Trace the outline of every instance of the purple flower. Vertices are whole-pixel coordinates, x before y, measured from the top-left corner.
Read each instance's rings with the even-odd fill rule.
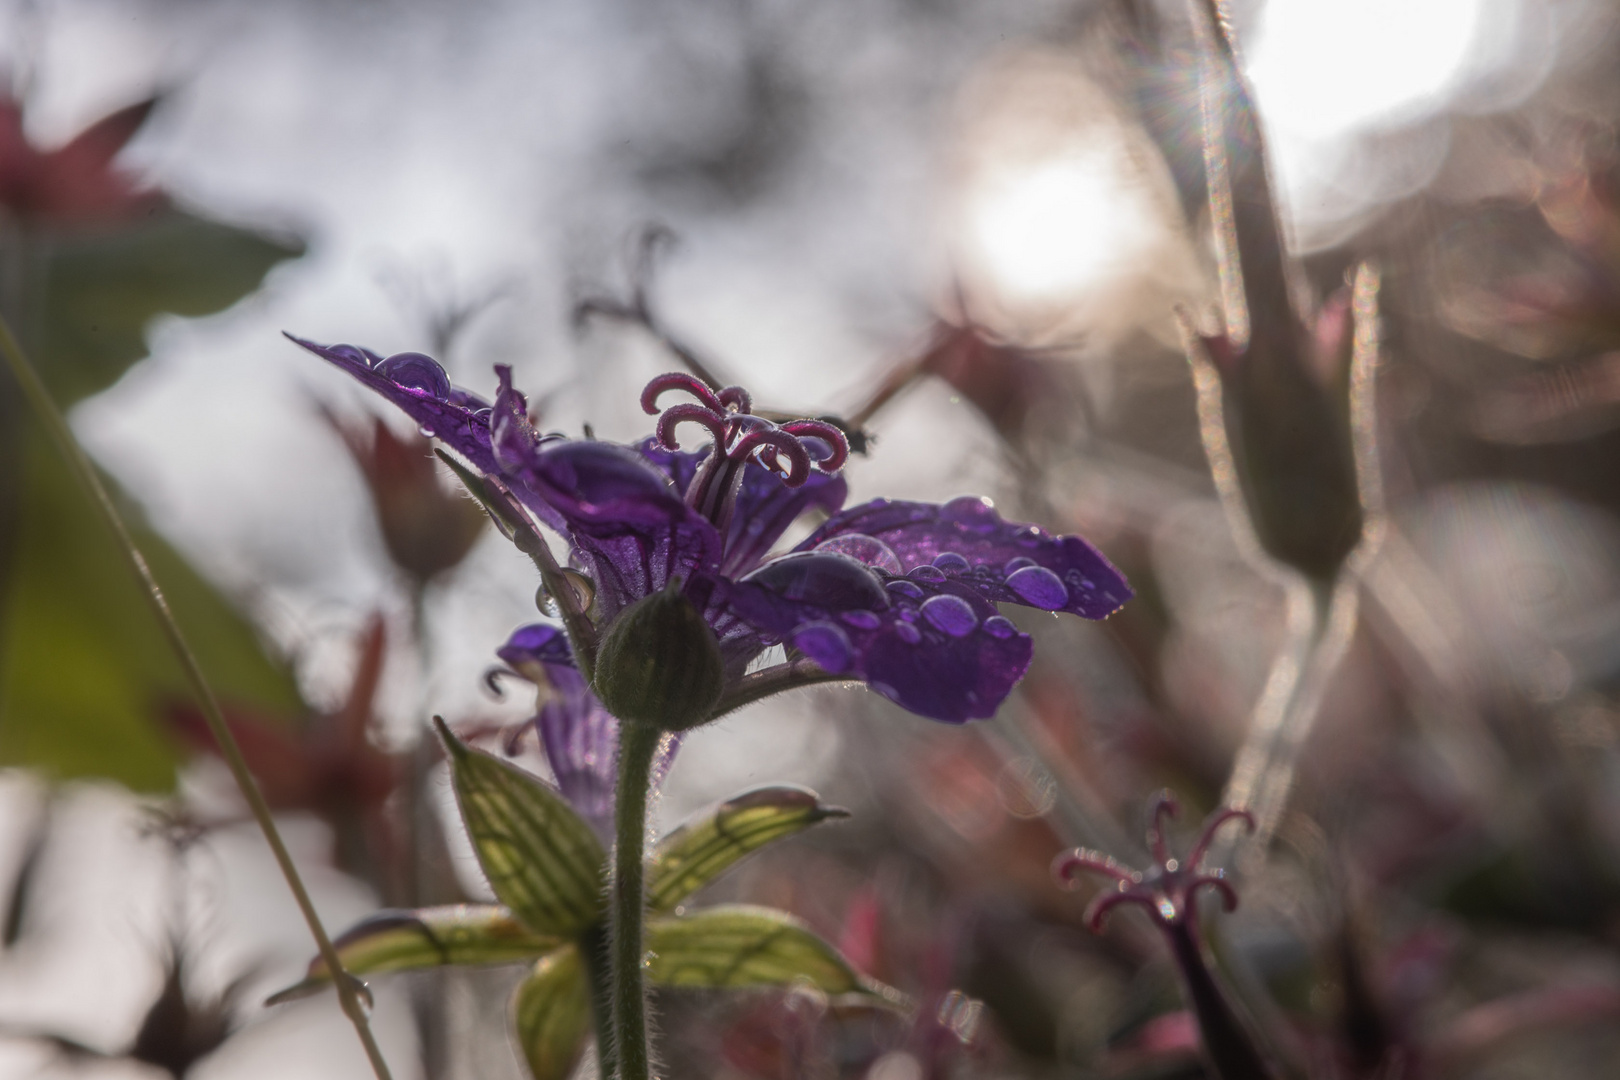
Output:
[[[994,605],[1013,603],[1097,619],[1116,611],[1132,594],[1122,575],[1084,540],[1002,520],[985,498],[963,497],[942,505],[879,500],[839,512],[848,491],[836,473],[849,453],[841,431],[811,419],[775,424],[752,414],[748,394],[737,386],[716,391],[687,375],[669,373],[652,381],[641,396],[645,411],[657,415],[663,394],[681,390],[696,400],[663,408],[654,437],[636,446],[539,434],[528,419],[526,402],[502,366],[494,405],[452,387],[435,361],[414,352],[383,358],[350,346],[323,347],[294,339],[386,396],[571,543],[571,563],[594,582],[591,618],[605,626],[630,604],[673,583],[702,614],[719,642],[728,687],[742,687],[748,666],[768,647],[782,643],[795,652],[787,664],[745,677],[774,690],[834,676],[859,680],[911,711],[950,723],[991,716],[1029,666],[1033,644]],[[813,508],[831,515],[812,535],[784,556],[766,557],[795,519]],[[676,431],[683,424],[706,429],[711,446],[696,452],[680,450]]]

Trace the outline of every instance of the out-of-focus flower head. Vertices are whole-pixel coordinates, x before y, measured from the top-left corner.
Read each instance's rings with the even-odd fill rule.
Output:
[[[1076,874],[1086,872],[1113,879],[1115,888],[1102,891],[1089,905],[1084,917],[1093,930],[1099,932],[1108,913],[1123,903],[1144,906],[1169,945],[1189,1005],[1197,1019],[1204,1052],[1221,1080],[1261,1080],[1276,1075],[1245,1019],[1240,1016],[1214,974],[1205,955],[1199,931],[1196,896],[1202,887],[1216,890],[1228,911],[1237,907],[1237,894],[1220,870],[1205,872],[1201,864],[1221,826],[1236,819],[1253,828],[1253,819],[1245,810],[1225,809],[1213,813],[1183,860],[1170,854],[1164,823],[1178,811],[1177,802],[1167,791],[1154,798],[1147,838],[1155,865],[1143,872],[1128,868],[1102,853],[1080,848],[1058,856],[1052,867],[1054,876],[1064,885],[1073,885]]]
[[[1100,931],[1109,911],[1122,904],[1137,904],[1147,909],[1157,925],[1170,927],[1196,919],[1195,895],[1199,889],[1209,887],[1219,893],[1227,910],[1236,908],[1237,896],[1221,870],[1204,872],[1200,865],[1221,826],[1232,820],[1244,821],[1252,828],[1253,818],[1244,810],[1224,809],[1211,816],[1184,860],[1170,854],[1164,829],[1165,821],[1176,814],[1178,805],[1173,796],[1163,792],[1155,799],[1147,838],[1155,865],[1146,871],[1133,870],[1096,851],[1078,848],[1057,858],[1052,871],[1064,885],[1071,885],[1077,873],[1088,872],[1114,879],[1115,889],[1102,891],[1088,907],[1083,919],[1095,930]]]
[[[652,380],[642,395],[643,408],[654,415],[662,394],[680,389],[696,400],[662,409],[655,438],[630,446],[537,433],[505,366],[494,405],[452,386],[436,361],[415,352],[384,358],[350,346],[320,346],[294,339],[391,400],[545,524],[569,538],[572,563],[591,580],[591,619],[607,627],[638,602],[671,588],[701,614],[718,647],[726,688],[719,711],[807,681],[857,678],[912,712],[950,723],[991,716],[1030,664],[1032,641],[995,609],[1000,601],[1103,619],[1132,595],[1122,576],[1085,540],[1002,520],[987,499],[966,496],[941,505],[881,500],[840,511],[847,489],[836,473],[848,454],[843,433],[826,422],[802,420],[776,424],[753,414],[748,394],[737,386],[716,391],[689,375],[671,374]],[[773,545],[800,515],[815,507],[832,516],[788,554],[767,559]],[[698,453],[680,450],[675,429],[693,423],[710,433],[712,446]],[[744,674],[763,650],[779,643],[794,650],[788,663]]]
[[[225,717],[272,809],[299,809],[313,812],[334,827],[340,863],[352,869],[375,871],[377,854],[388,855],[393,833],[383,805],[409,771],[407,756],[382,750],[369,739],[374,722],[373,705],[385,658],[386,632],[381,616],[373,618],[361,636],[356,673],[346,698],[335,713],[318,713],[299,719],[263,715],[243,708],[227,707]],[[169,721],[180,736],[199,750],[218,754],[218,748],[200,711],[192,704],[177,704],[168,711]]]
[[[364,426],[343,421],[327,411],[324,416],[341,437],[366,481],[386,549],[392,561],[419,586],[461,563],[481,535],[487,518],[472,500],[447,490],[438,478],[430,442],[419,434],[400,438],[379,418],[373,420],[368,433]]]
[[[1267,553],[1316,581],[1331,581],[1363,535],[1363,510],[1349,410],[1348,376],[1355,335],[1352,321],[1373,318],[1370,274],[1353,305],[1348,287],[1312,312],[1300,296],[1284,246],[1260,127],[1250,92],[1237,66],[1230,30],[1219,0],[1205,0],[1207,25],[1206,155],[1210,163],[1210,195],[1221,255],[1226,329],[1200,339],[1216,373],[1225,440],[1256,538]],[[1200,392],[1207,401],[1213,386]]]
[[[851,423],[860,425],[919,377],[930,376],[943,380],[979,411],[1009,445],[1022,448],[1026,440],[1029,418],[1042,399],[1056,391],[1054,375],[1036,352],[996,338],[988,329],[970,320],[955,322],[942,318],[934,325],[923,348],[914,358],[900,365],[883,380]]]
[[[26,224],[62,227],[94,225],[128,219],[160,206],[164,197],[114,165],[114,159],[147,119],[157,101],[153,99],[134,104],[100,119],[54,151],[41,151],[28,140],[24,131],[22,105],[8,96],[0,96],[0,206],[6,214]]]

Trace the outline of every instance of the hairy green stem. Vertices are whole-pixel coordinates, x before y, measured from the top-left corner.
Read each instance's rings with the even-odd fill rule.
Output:
[[[598,924],[582,934],[577,944],[585,971],[590,994],[592,1015],[597,1044],[598,1076],[605,1080],[611,1080],[619,1070],[613,1029],[611,957],[609,928],[604,924]]]
[[[103,517],[141,584],[164,635],[186,674],[215,740],[269,846],[303,916],[328,970],[333,972],[342,1007],[354,1027],[378,1080],[390,1080],[389,1070],[371,1030],[366,1011],[355,988],[356,980],[347,974],[275,825],[270,809],[226,721],[217,698],[176,621],[162,591],[96,471],[19,345],[9,323],[0,317],[0,351],[27,399]]]
[[[615,1047],[619,1065],[618,1080],[650,1080],[643,932],[645,907],[644,858],[648,800],[652,764],[664,733],[648,724],[621,723],[615,814],[614,874],[612,883],[610,944]]]

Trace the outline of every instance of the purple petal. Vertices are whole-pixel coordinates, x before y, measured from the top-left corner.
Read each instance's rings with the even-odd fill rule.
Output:
[[[600,441],[575,441],[539,436],[529,424],[521,395],[511,387],[509,371],[500,371],[502,383],[493,411],[495,455],[514,494],[549,524],[566,532],[573,544],[575,559],[595,582],[599,616],[608,621],[627,605],[664,587],[672,579],[688,580],[698,571],[716,566],[720,556],[720,539],[712,524],[685,504],[667,477],[631,447]]]
[[[1021,604],[1100,620],[1118,609],[1134,594],[1122,575],[1093,547],[1077,535],[1054,536],[1035,526],[1003,521],[988,500],[964,496],[942,505],[878,499],[835,515],[795,550],[807,551],[842,537],[857,535],[879,540],[896,555],[909,577],[953,579],[992,601]]]
[[[1033,648],[1030,638],[996,613],[995,607],[971,586],[949,579],[938,581],[893,579],[845,555],[820,550],[787,555],[764,566],[727,590],[730,607],[739,617],[759,628],[764,639],[789,643],[832,673],[849,673],[908,710],[938,720],[955,723],[991,716],[1028,668]]]
[[[407,353],[384,359],[369,351],[346,345],[323,346],[287,334],[288,339],[339,367],[404,411],[428,434],[441,440],[483,472],[497,472],[491,447],[489,418],[480,411],[484,406],[475,396],[454,390],[437,362],[419,353]]]
[[[751,460],[744,468],[742,481],[736,496],[735,510],[726,540],[721,569],[728,577],[740,576],[757,567],[780,537],[799,517],[814,507],[832,515],[842,506],[847,494],[847,485],[841,475],[812,471],[804,484],[790,488],[779,475]],[[636,447],[641,456],[667,477],[683,497],[709,449],[695,452],[667,450],[650,438]],[[831,453],[820,440],[811,438],[805,443],[819,452],[812,455],[819,460]]]
[[[688,488],[708,450],[688,451],[666,449],[658,443],[655,437],[649,437],[634,447],[640,455],[670,481],[678,494],[684,498]]]
[[[847,498],[847,485],[842,475],[812,471],[804,484],[790,488],[778,475],[751,460],[745,469],[726,543],[721,570],[729,576],[740,576],[757,567],[786,530],[802,515],[813,508],[832,514],[837,512]]]

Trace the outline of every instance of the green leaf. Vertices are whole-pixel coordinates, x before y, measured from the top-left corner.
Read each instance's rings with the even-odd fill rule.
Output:
[[[735,796],[707,813],[680,826],[657,845],[650,860],[648,896],[653,911],[668,911],[747,855],[776,840],[798,833],[824,820],[849,816],[846,810],[821,803],[815,792],[801,787],[783,785],[757,788]]]
[[[109,231],[98,231],[48,239],[41,260],[44,310],[36,334],[23,327],[42,377],[62,408],[112,384],[134,363],[147,355],[145,332],[150,319],[163,312],[196,317],[222,311],[258,288],[275,263],[302,255],[303,243],[294,239],[272,239],[171,208],[135,224]]]
[[[458,804],[481,865],[493,891],[524,923],[537,932],[572,938],[605,916],[605,852],[588,826],[556,792],[534,775],[458,741],[441,719],[434,720],[449,752]]]
[[[532,973],[517,989],[512,1000],[513,1021],[517,1039],[534,1080],[567,1080],[582,1055],[591,1026],[590,1001],[580,957],[575,946],[564,946],[541,960]]]
[[[415,910],[385,910],[368,917],[333,941],[345,971],[358,976],[457,964],[466,965],[499,964],[533,960],[560,946],[559,938],[533,933],[504,907],[496,905],[453,905]],[[317,956],[309,965],[307,977],[301,983],[273,995],[266,1004],[276,1004],[313,994],[331,983],[331,976],[323,960]]]
[[[836,949],[790,915],[773,909],[746,905],[723,905],[686,915],[651,919],[645,927],[650,979],[659,985],[704,988],[778,986],[807,982],[828,994],[862,993],[888,998],[894,992],[858,974]]]
[[[174,701],[191,699],[191,691],[127,562],[74,476],[34,424],[20,442],[21,461],[0,462],[0,488],[10,478],[22,483],[16,517],[7,522],[0,506],[0,534],[13,527],[9,565],[0,562],[0,764],[31,766],[59,779],[94,777],[113,779],[139,791],[172,791],[180,752],[158,723],[162,709]],[[253,626],[157,534],[141,525],[138,510],[125,508],[133,534],[216,691],[225,702],[245,704],[267,714],[298,715],[304,710],[291,675],[268,655]]]

